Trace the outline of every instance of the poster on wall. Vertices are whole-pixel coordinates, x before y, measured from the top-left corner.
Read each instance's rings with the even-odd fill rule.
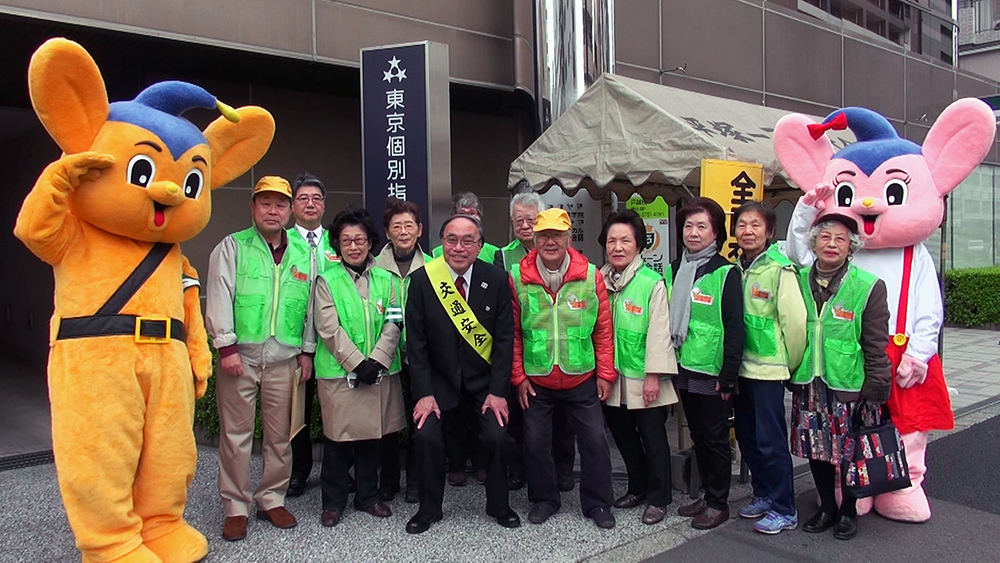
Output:
[[[748,201],[762,201],[764,193],[763,165],[744,162],[703,159],[701,169],[701,196],[717,201],[726,213],[726,227],[730,236],[721,254],[734,262],[738,256],[739,249],[731,219],[734,211]]]
[[[666,270],[669,264],[669,207],[660,195],[651,202],[647,204],[640,195],[634,194],[626,203],[626,207],[636,212],[642,219],[646,228],[647,247],[642,253],[643,259],[647,266],[662,275]]]

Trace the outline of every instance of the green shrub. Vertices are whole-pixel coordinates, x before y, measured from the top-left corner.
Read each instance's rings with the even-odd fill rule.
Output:
[[[947,270],[945,277],[945,307],[946,321],[953,324],[965,326],[978,326],[994,324],[1000,324],[1000,266],[980,268]]]

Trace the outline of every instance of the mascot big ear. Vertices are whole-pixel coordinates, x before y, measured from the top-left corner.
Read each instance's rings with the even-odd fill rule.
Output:
[[[29,92],[33,106],[44,127],[62,150],[68,154],[79,153],[90,148],[100,129],[108,119],[109,105],[104,82],[95,61],[79,44],[62,38],[55,38],[47,41],[34,53],[30,61],[28,74]]]
[[[219,117],[208,126],[204,132],[212,151],[211,189],[215,189],[228,183],[242,175],[261,159],[267,151],[274,136],[275,124],[272,115],[261,107],[247,106],[235,110],[239,117],[239,122],[232,122],[225,117]]]
[[[987,104],[976,98],[966,98],[954,102],[945,109],[935,122],[926,137],[922,147],[922,151],[937,190],[942,196],[946,195],[961,183],[987,155],[993,143],[996,130],[996,119],[991,108]]]
[[[813,140],[807,126],[816,123],[809,117],[799,114],[790,114],[781,118],[776,125],[773,137],[775,153],[784,171],[785,177],[795,183],[802,191],[807,192],[820,182],[828,164],[834,153],[833,146],[825,135]]]

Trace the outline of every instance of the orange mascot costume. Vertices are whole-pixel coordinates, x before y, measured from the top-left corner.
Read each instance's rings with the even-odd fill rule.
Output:
[[[51,320],[48,380],[52,417],[52,440],[59,484],[67,515],[85,562],[197,561],[209,552],[206,538],[182,519],[186,498],[197,465],[193,428],[194,399],[204,393],[211,370],[211,359],[199,301],[197,274],[177,245],[203,230],[211,216],[211,191],[243,174],[265,154],[274,135],[274,119],[260,107],[230,108],[199,87],[181,81],[152,84],[132,101],[109,104],[102,76],[95,62],[80,45],[64,39],[51,39],[36,50],[29,67],[29,91],[36,114],[64,154],[44,170],[24,202],[16,222],[15,235],[55,271],[55,310]],[[223,114],[202,132],[179,114],[193,107],[217,109]]]

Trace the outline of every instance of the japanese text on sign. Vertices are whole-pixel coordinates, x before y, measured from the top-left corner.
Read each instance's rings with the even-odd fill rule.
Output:
[[[726,227],[729,235],[726,249],[719,249],[729,260],[735,260],[738,256],[739,247],[735,236],[734,225],[731,218],[734,211],[748,201],[763,201],[763,165],[743,162],[703,159],[701,170],[701,196],[717,201],[726,213]]]

